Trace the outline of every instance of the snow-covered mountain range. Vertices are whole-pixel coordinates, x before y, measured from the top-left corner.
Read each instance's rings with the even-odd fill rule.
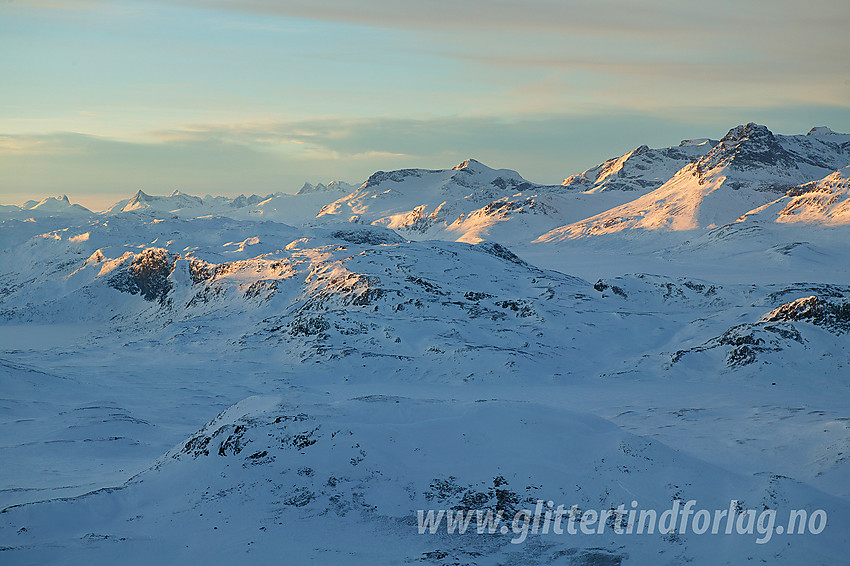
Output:
[[[68,216],[72,217],[79,216],[83,216],[91,214],[90,210],[78,204],[71,204],[66,194],[59,197],[47,197],[39,201],[30,200],[19,206],[13,205],[0,205],[0,218],[4,219],[19,218],[41,218],[56,215]]]
[[[621,206],[613,208],[595,216],[553,230],[541,236],[540,241],[553,241],[633,229],[660,230],[690,230],[722,225],[733,221],[743,214],[795,189],[800,185],[819,180],[845,166],[850,155],[850,135],[841,135],[815,128],[805,136],[776,136],[765,127],[750,123],[733,129],[715,146],[701,158],[683,167],[657,189]]]
[[[0,208],[0,561],[5,563],[226,563],[479,564],[840,564],[850,543],[850,414],[850,247],[850,136],[816,127],[806,135],[783,136],[751,123],[733,128],[720,140],[689,140],[664,149],[639,148],[551,186],[470,159],[451,169],[377,172],[361,184],[307,184],[297,193],[230,197],[136,194],[101,212],[90,211],[62,197]],[[513,534],[418,534],[417,509],[516,511],[547,501],[594,510],[634,504],[664,512],[675,500],[693,500],[702,508],[776,510],[778,526],[790,510],[825,511],[830,519],[822,533],[757,540],[758,534],[561,535],[535,533],[512,545]]]
[[[815,126],[807,135],[775,135],[764,126],[751,123],[734,128],[719,141],[707,139],[683,140],[678,146],[656,149],[643,146],[568,178],[560,185],[541,185],[526,180],[515,171],[491,168],[471,158],[446,170],[407,169],[389,172],[378,171],[357,187],[340,181],[314,185],[307,183],[295,194],[277,193],[264,196],[198,197],[175,191],[168,197],[152,196],[140,190],[133,197],[120,201],[98,215],[109,216],[126,213],[165,214],[188,218],[212,215],[240,220],[268,220],[295,225],[348,222],[388,227],[412,239],[440,239],[473,243],[488,239],[521,246],[534,242],[553,242],[630,230],[661,230],[688,231],[726,225],[783,197],[810,192],[813,185],[833,187],[832,176],[850,162],[850,135]],[[5,205],[0,212],[7,219],[67,215],[96,215],[62,197],[29,202],[19,207]],[[809,213],[796,215],[796,221],[819,225],[845,223],[844,215],[829,213],[828,220]],[[840,212],[844,199],[829,188],[820,190],[825,202],[833,198]]]

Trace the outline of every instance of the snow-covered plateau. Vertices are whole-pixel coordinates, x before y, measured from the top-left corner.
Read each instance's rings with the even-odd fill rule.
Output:
[[[734,127],[722,140],[699,139],[660,149],[641,147],[550,186],[469,159],[446,170],[409,169],[375,173],[361,184],[306,184],[299,192],[235,197],[137,194],[95,213],[60,196],[0,207],[0,564],[561,564],[574,566],[722,564],[846,564],[850,538],[850,136],[817,126],[806,135],[777,135],[759,124]],[[665,510],[694,499],[697,509],[737,512],[731,534],[680,529],[617,533],[611,521],[574,534],[510,523],[518,517],[563,505],[585,510]],[[443,527],[422,533],[420,511],[503,513],[506,529],[478,534],[474,518],[464,535]],[[783,533],[792,511],[808,516],[807,533]],[[771,512],[777,520],[766,537],[762,520]]]

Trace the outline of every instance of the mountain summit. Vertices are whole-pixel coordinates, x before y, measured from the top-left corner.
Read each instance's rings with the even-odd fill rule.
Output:
[[[330,192],[328,193],[337,192],[349,192],[355,189],[355,186],[349,184],[341,181],[330,181],[327,185],[320,183],[313,185],[307,182],[306,182],[296,194],[300,195]]]
[[[733,222],[746,210],[752,210],[769,203],[796,186],[816,180],[850,163],[850,136],[783,136],[774,134],[765,126],[749,122],[731,129],[717,144],[700,159],[684,166],[659,188],[632,201],[581,221],[551,230],[535,241],[540,242],[567,240],[587,236],[614,233],[636,228],[648,230],[689,230],[716,226]]]
[[[825,126],[816,126],[811,129],[807,134],[807,136],[833,135],[841,135],[836,132]]]
[[[655,149],[643,145],[619,157],[611,158],[600,164],[579,174],[570,176],[561,184],[569,189],[583,192],[624,191],[642,194],[658,188],[684,166],[702,157],[718,143],[716,140],[700,139],[698,140],[683,140],[678,146]]]
[[[788,170],[796,170],[797,166],[794,159],[782,146],[771,131],[765,126],[751,123],[731,129],[710,152],[696,164],[696,173],[704,182],[710,174],[720,168],[728,168],[734,171],[749,171],[767,168],[780,168]]]
[[[452,169],[457,171],[464,170],[470,172],[477,172],[492,171],[492,169],[488,167],[479,161],[472,158],[468,158],[457,165]]]

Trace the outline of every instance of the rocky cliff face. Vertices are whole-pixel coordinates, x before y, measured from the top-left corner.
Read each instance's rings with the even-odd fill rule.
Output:
[[[141,295],[145,300],[165,302],[173,286],[169,278],[174,269],[176,259],[180,259],[178,255],[170,254],[163,248],[149,248],[136,255],[124,266],[115,271],[107,283],[112,287],[122,292]]]

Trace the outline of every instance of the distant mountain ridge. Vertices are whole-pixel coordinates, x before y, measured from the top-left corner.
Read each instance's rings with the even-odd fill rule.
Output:
[[[300,195],[321,192],[350,192],[356,188],[355,186],[341,181],[332,181],[326,185],[321,183],[314,185],[306,182],[296,194]]]
[[[46,197],[40,201],[30,200],[19,206],[13,205],[0,205],[0,221],[4,218],[16,218],[39,217],[56,215],[73,216],[87,215],[92,213],[90,210],[78,204],[72,204],[66,194],[61,196]]]
[[[657,189],[629,202],[578,222],[557,228],[542,235],[537,242],[552,242],[619,232],[632,229],[657,230],[691,230],[711,227],[732,222],[747,211],[763,205],[802,184],[817,180],[850,163],[850,135],[828,134],[818,129],[805,136],[776,136],[764,126],[750,123],[732,129],[708,152],[700,159],[683,167]]]
[[[720,141],[706,138],[684,140],[675,146],[654,149],[644,145],[565,179],[559,186],[533,183],[511,169],[493,169],[472,158],[449,169],[406,169],[376,172],[358,186],[338,181],[314,184],[305,183],[296,194],[240,195],[234,198],[219,196],[192,196],[176,190],[169,196],[153,196],[141,190],[99,214],[118,214],[175,215],[181,217],[221,216],[239,220],[269,220],[295,225],[349,222],[388,227],[411,239],[458,240],[473,243],[490,239],[513,245],[556,242],[633,230],[693,230],[725,225],[790,193],[811,191],[803,186],[821,180],[850,165],[850,135],[835,132],[825,126],[814,127],[805,135],[779,135],[760,124],[750,123],[732,128]],[[95,215],[90,211],[63,198],[52,197],[41,202],[30,201],[19,207],[5,206],[0,211],[5,218],[75,214]],[[795,214],[796,222],[837,225],[847,223],[846,215],[840,212],[825,214]],[[784,213],[782,222],[789,222],[790,215]]]
[[[684,140],[676,147],[653,149],[644,145],[617,158],[610,159],[599,165],[564,180],[563,185],[570,188],[590,192],[609,190],[619,190],[632,191],[653,190],[659,187],[675,173],[689,163],[703,156],[720,142],[707,139]]]

